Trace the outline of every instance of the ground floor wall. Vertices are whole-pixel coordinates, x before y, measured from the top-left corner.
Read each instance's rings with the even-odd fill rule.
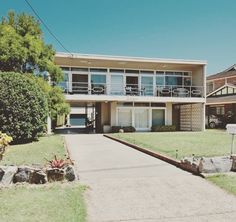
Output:
[[[204,130],[204,104],[201,103],[197,104],[174,104],[169,102],[167,103],[155,103],[118,102],[115,101],[111,102],[96,102],[88,104],[84,103],[77,103],[71,104],[71,113],[68,117],[68,123],[72,126],[77,126],[73,123],[78,123],[83,122],[83,127],[86,127],[86,119],[90,118],[94,125],[95,131],[98,133],[109,132],[112,126],[122,126],[120,127],[130,126],[134,127],[138,131],[150,131],[152,126],[163,125],[176,125],[177,130],[192,131],[197,131]],[[72,116],[78,118],[77,120],[73,120]],[[82,104],[87,106],[83,110]]]

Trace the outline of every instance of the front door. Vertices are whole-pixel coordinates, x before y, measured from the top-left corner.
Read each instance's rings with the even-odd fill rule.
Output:
[[[165,125],[165,110],[163,109],[153,109],[152,112],[152,126],[160,126]]]

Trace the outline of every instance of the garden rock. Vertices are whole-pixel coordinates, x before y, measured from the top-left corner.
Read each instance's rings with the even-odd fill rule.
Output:
[[[22,166],[18,168],[18,172],[15,174],[13,182],[15,183],[20,182],[29,182],[30,177],[30,173],[31,174],[33,173],[35,169],[33,168],[31,168],[26,166]]]
[[[231,171],[236,171],[236,155],[232,155],[231,157],[232,161],[232,166]]]
[[[63,181],[65,177],[63,169],[55,168],[51,168],[46,170],[47,177],[49,182],[58,181]]]
[[[0,182],[2,180],[3,176],[5,173],[3,169],[1,167],[0,170]]]
[[[46,173],[45,173],[41,170],[37,170],[33,171],[31,174],[30,172],[29,183],[34,184],[45,184],[47,181],[47,177]]]
[[[231,170],[232,166],[232,159],[228,156],[224,156],[226,157],[221,157],[205,158],[201,158],[201,159],[199,163],[199,171],[202,173],[219,173],[228,172]]]
[[[0,168],[4,171],[4,174],[0,183],[0,184],[6,186],[4,185],[8,185],[12,183],[13,181],[14,176],[18,169],[17,166],[4,166]]]
[[[69,181],[73,181],[77,179],[75,172],[75,170],[73,166],[70,165],[66,167],[64,171],[65,171],[65,179],[67,179]]]

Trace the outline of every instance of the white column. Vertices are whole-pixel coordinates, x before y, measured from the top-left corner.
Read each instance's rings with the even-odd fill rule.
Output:
[[[207,104],[203,103],[202,106],[202,131],[205,131],[205,115],[206,109],[205,105]]]
[[[110,123],[111,121],[111,126],[116,126],[117,124],[117,120],[116,116],[117,116],[116,110],[117,106],[116,102],[111,102],[110,104],[111,108],[110,112],[111,110],[111,118]]]
[[[132,112],[132,125],[135,129],[135,110],[134,105],[133,103]]]
[[[66,125],[69,126],[70,124],[70,114],[67,115],[67,120]]]
[[[110,69],[106,75],[106,94],[109,95],[110,95],[111,89],[111,80]]]
[[[149,127],[151,131],[152,123],[152,107],[149,107],[149,115],[148,113],[149,117]]]
[[[167,125],[172,125],[172,103],[166,103],[166,121]]]

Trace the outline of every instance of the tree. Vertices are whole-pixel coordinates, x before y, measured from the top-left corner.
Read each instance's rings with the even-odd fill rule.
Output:
[[[36,77],[32,75],[29,75],[29,77],[33,78],[37,83],[43,91],[47,97],[49,112],[53,122],[53,127],[55,127],[55,123],[57,118],[57,115],[65,115],[69,113],[70,111],[70,107],[68,103],[66,101],[65,103],[65,98],[61,88],[57,86],[52,87],[52,86],[47,83],[44,79],[40,77]]]
[[[47,97],[41,88],[33,79],[28,76],[21,73],[10,73],[6,72],[2,73],[0,71],[0,131],[4,132],[13,137],[13,142],[18,143],[27,142],[36,139],[40,135],[45,132],[46,128],[46,122],[48,114],[48,106]]]
[[[9,12],[7,17],[3,17],[0,26],[0,71],[17,72],[25,74],[38,84],[47,97],[48,106],[49,110],[49,114],[54,122],[56,121],[57,115],[61,115],[68,114],[69,110],[69,106],[66,102],[62,91],[55,85],[63,79],[63,75],[62,71],[58,66],[54,64],[54,59],[55,51],[52,46],[44,43],[42,31],[40,27],[40,23],[32,16],[23,13],[17,15],[13,12]],[[50,73],[51,82],[55,83],[51,87],[43,78],[39,78],[46,72]]]
[[[52,46],[44,43],[42,31],[40,27],[40,23],[32,16],[22,13],[17,15],[13,12],[9,12],[7,17],[3,17],[0,26],[0,71],[11,71],[23,73],[34,73],[36,70],[38,73],[46,71],[50,73],[51,80],[57,83],[63,79],[63,75],[62,71],[58,66],[54,64],[53,60],[54,60],[55,51]]]

